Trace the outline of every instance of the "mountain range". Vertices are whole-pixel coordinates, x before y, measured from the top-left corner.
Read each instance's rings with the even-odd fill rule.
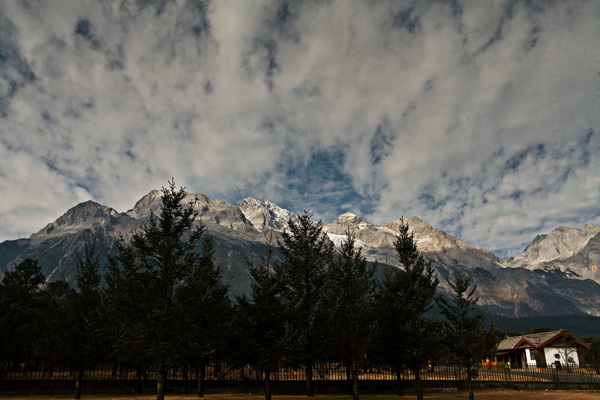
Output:
[[[445,278],[457,267],[469,269],[478,287],[478,292],[481,296],[479,303],[495,314],[507,317],[532,317],[565,315],[600,316],[600,227],[588,223],[581,229],[560,227],[548,234],[536,237],[520,256],[500,259],[484,248],[479,248],[435,228],[414,216],[407,221],[421,253],[432,262],[440,278],[440,292],[449,291]],[[126,240],[151,214],[160,211],[162,191],[154,190],[140,199],[131,210],[121,213],[109,207],[90,201],[78,204],[60,217],[29,237],[0,243],[0,277],[26,257],[37,259],[48,282],[59,279],[74,280],[76,255],[95,235],[103,252],[107,252],[112,244],[122,235]],[[230,205],[221,200],[211,199],[204,195],[188,193],[183,202],[193,204],[215,245],[216,257],[232,295],[247,292],[249,287],[245,258],[256,259],[265,249],[266,235],[271,229],[276,235],[286,228],[289,220],[297,221],[296,215],[264,199],[247,198],[237,205]],[[339,245],[349,230],[354,231],[357,245],[361,246],[368,261],[377,262],[379,266],[397,264],[393,244],[401,218],[379,226],[362,220],[355,214],[345,213],[323,228],[333,244]]]

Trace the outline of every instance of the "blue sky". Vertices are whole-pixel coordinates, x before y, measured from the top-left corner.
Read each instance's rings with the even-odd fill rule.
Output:
[[[172,177],[188,190],[236,204],[245,197],[263,197],[298,214],[308,208],[327,224],[348,210],[375,224],[415,215],[435,227],[502,256],[518,254],[537,235],[561,226],[581,227],[586,223],[600,224],[599,179],[599,138],[600,2],[594,1],[253,1],[6,1],[0,1],[0,240],[27,237],[79,202],[91,199],[124,212],[149,190],[161,188]]]

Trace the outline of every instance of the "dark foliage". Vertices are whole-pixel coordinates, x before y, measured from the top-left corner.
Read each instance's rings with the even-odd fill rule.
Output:
[[[85,369],[103,361],[106,356],[109,342],[106,332],[107,321],[102,309],[101,267],[95,236],[90,245],[86,245],[82,254],[76,254],[77,273],[75,279],[76,290],[56,284],[52,287],[53,291],[55,317],[51,321],[51,329],[47,334],[48,338],[47,345],[54,358],[65,364],[69,365],[76,373],[75,399],[81,398],[82,384]]]
[[[273,236],[272,230],[267,238],[266,254],[259,256],[260,261],[257,265],[247,259],[248,272],[250,279],[251,293],[249,297],[244,296],[238,297],[236,311],[235,326],[237,334],[234,346],[237,350],[234,359],[241,365],[246,364],[254,366],[263,376],[265,384],[265,400],[271,400],[270,378],[272,373],[277,371],[282,364],[285,354],[286,309],[282,300],[283,284],[283,276],[281,272],[280,263],[274,259]]]
[[[322,231],[323,225],[321,221],[315,223],[312,219],[312,213],[306,211],[299,218],[297,223],[290,219],[288,225],[288,229],[284,230],[277,242],[278,249],[282,255],[283,293],[283,298],[287,308],[288,323],[286,332],[287,350],[291,361],[303,365],[306,370],[307,381],[306,392],[308,396],[313,396],[312,375],[313,364],[322,357],[324,351],[326,318],[326,294],[325,290],[328,268],[331,262],[334,251],[334,245]]]
[[[476,295],[477,287],[476,283],[471,286],[471,274],[456,267],[452,277],[446,276],[446,280],[452,291],[449,295],[450,299],[440,296],[436,300],[445,319],[444,324],[446,331],[446,347],[453,362],[465,368],[470,400],[474,400],[472,381],[476,376],[478,367],[483,359],[492,355],[496,341],[491,331],[484,328],[485,318],[485,311],[476,312],[475,306],[480,297]]]
[[[35,362],[41,348],[40,341],[45,331],[45,324],[48,310],[45,295],[40,289],[45,280],[37,261],[27,258],[15,266],[14,271],[7,271],[0,286],[0,361],[2,365],[0,376],[4,373],[6,369],[16,369],[22,361],[27,365],[31,365]]]
[[[45,282],[45,278],[41,271],[37,261],[30,258],[27,258],[15,266],[15,269],[11,271],[6,271],[2,281],[3,285],[15,287],[25,291],[31,294],[40,290],[40,286]]]
[[[429,318],[425,315],[432,307],[439,280],[432,265],[419,252],[413,235],[409,230],[408,222],[402,221],[394,244],[399,263],[398,269],[391,267],[384,271],[377,296],[378,336],[376,346],[376,353],[380,363],[387,365],[395,370],[398,378],[398,393],[404,394],[401,379],[404,367],[409,368],[414,373],[417,386],[417,399],[423,399],[423,391],[420,374],[423,368],[439,357],[437,353],[441,347],[441,324],[439,320]]]
[[[341,359],[351,371],[352,393],[354,400],[358,400],[359,396],[358,385],[358,374],[360,366],[367,363],[366,356],[375,332],[374,315],[374,296],[376,285],[375,275],[376,265],[368,265],[361,248],[354,247],[356,242],[353,232],[348,231],[338,254],[334,259],[329,269],[328,300],[329,317],[327,339],[330,345],[329,349],[331,358]]]
[[[182,317],[182,309],[176,301],[176,291],[192,278],[195,269],[199,269],[200,256],[196,247],[203,233],[203,227],[194,223],[197,216],[192,204],[185,206],[181,203],[185,195],[184,188],[176,191],[174,182],[169,182],[169,189],[163,188],[162,204],[159,216],[152,214],[148,222],[143,224],[138,231],[132,233],[131,243],[127,243],[123,240],[117,243],[116,254],[110,256],[107,277],[111,299],[114,303],[112,310],[117,337],[116,348],[118,353],[126,357],[124,361],[135,362],[154,369],[158,373],[157,400],[163,400],[168,370],[177,365],[188,351],[181,346],[177,336],[177,326]]]
[[[206,362],[220,360],[225,350],[232,317],[231,303],[228,294],[228,287],[222,283],[222,272],[215,259],[215,254],[211,237],[204,234],[201,243],[201,251],[190,275],[182,286],[178,288],[175,299],[180,313],[180,317],[175,326],[176,336],[179,341],[178,346],[185,350],[179,363],[180,367],[189,371],[193,368],[197,371],[197,382],[198,396],[203,397],[205,368]]]
[[[63,280],[47,284],[36,261],[27,259],[6,274],[0,288],[0,376],[12,369],[29,369],[39,371],[70,370],[77,378],[76,398],[81,394],[81,377],[93,366],[112,363],[111,378],[126,377],[128,370],[136,370],[140,392],[142,379],[149,370],[158,376],[157,399],[164,399],[167,372],[172,371],[186,380],[196,373],[199,396],[203,396],[205,373],[220,377],[239,366],[244,379],[264,379],[266,400],[271,396],[270,379],[282,367],[304,367],[307,395],[313,395],[312,373],[323,365],[335,365],[336,371],[346,370],[354,398],[358,399],[358,374],[361,369],[379,366],[394,371],[401,394],[404,371],[411,370],[416,378],[418,398],[422,398],[421,373],[444,353],[470,371],[482,360],[479,350],[487,346],[488,330],[482,329],[483,312],[476,310],[477,297],[469,275],[458,271],[448,281],[455,294],[439,301],[439,308],[446,318],[445,324],[434,318],[438,312],[432,305],[439,281],[432,266],[419,252],[407,222],[402,220],[394,244],[399,264],[376,273],[377,266],[368,263],[352,232],[348,231],[338,253],[324,232],[322,222],[313,222],[311,213],[305,212],[275,239],[273,234],[252,249],[266,249],[257,259],[245,259],[252,293],[239,297],[234,308],[229,297],[230,287],[222,282],[222,275],[212,238],[198,220],[192,204],[182,204],[186,193],[171,183],[163,192],[161,209],[127,239],[123,235],[112,249],[100,249],[95,238],[74,259],[78,270],[73,287]],[[99,272],[106,253],[105,288]],[[590,361],[598,360],[594,344],[587,357]]]

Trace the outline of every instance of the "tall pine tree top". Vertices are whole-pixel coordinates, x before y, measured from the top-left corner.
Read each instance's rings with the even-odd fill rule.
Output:
[[[282,269],[284,274],[286,287],[286,296],[288,300],[294,303],[300,308],[314,306],[322,294],[322,290],[325,284],[328,267],[331,261],[334,250],[334,245],[322,231],[323,225],[321,221],[315,223],[312,219],[313,214],[306,211],[299,218],[298,222],[289,221],[289,230],[284,230],[277,241],[278,249],[282,255]]]
[[[6,272],[2,281],[3,284],[22,288],[31,293],[38,291],[40,286],[45,282],[45,278],[41,271],[41,267],[38,265],[38,261],[30,258],[26,258],[14,267],[16,268],[12,271],[6,271]]]

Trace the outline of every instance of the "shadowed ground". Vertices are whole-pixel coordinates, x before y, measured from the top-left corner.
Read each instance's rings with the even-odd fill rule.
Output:
[[[482,390],[475,392],[475,399],[480,400],[502,400],[506,399],[521,400],[593,400],[600,399],[600,391],[581,391],[577,390],[567,391],[525,391],[503,390]],[[153,395],[93,395],[87,396],[83,395],[82,399],[93,400],[153,400],[157,397]],[[204,396],[204,400],[258,400],[265,399],[263,395],[253,394],[216,394]],[[48,400],[63,400],[72,399],[71,395],[26,395],[2,395],[4,399],[19,400],[31,399]],[[468,399],[468,392],[464,391],[449,393],[425,393],[425,399],[438,400]],[[388,400],[392,399],[407,400],[416,398],[416,395],[406,395],[402,397],[391,395],[372,395],[366,394],[359,397],[363,400]],[[350,400],[353,396],[347,395],[316,395],[310,400]],[[307,400],[307,396],[299,395],[283,395],[279,396],[273,396],[273,400]],[[198,399],[197,395],[166,395],[167,400],[187,400]]]

